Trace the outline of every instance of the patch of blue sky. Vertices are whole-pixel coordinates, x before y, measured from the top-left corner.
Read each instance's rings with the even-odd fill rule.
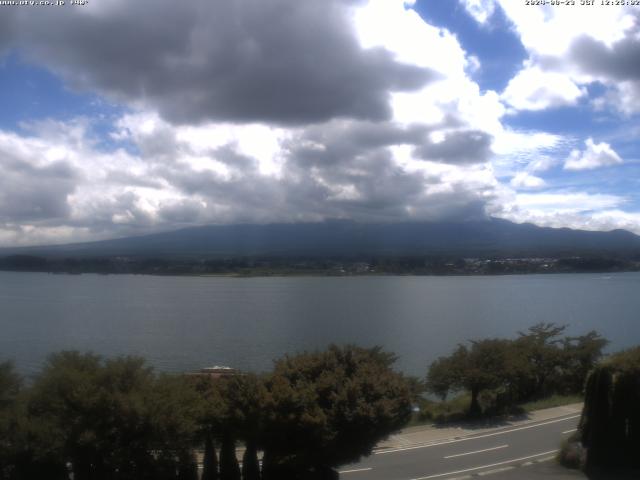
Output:
[[[523,62],[527,57],[526,51],[501,9],[497,8],[487,23],[482,25],[472,18],[462,5],[458,1],[450,0],[418,0],[414,8],[427,22],[433,25],[447,29],[456,35],[463,48],[470,54],[475,56],[480,60],[481,68],[471,75],[483,91],[489,90],[502,91],[510,80],[521,67]]]
[[[128,110],[124,107],[109,102],[94,94],[73,91],[64,85],[63,81],[53,73],[41,67],[33,65],[23,60],[18,53],[13,52],[0,59],[0,106],[0,129],[21,133],[25,124],[51,119],[57,122],[72,122],[78,118],[89,118],[89,133],[97,148],[108,150],[124,148],[130,151],[136,147],[127,142],[115,141],[111,136],[114,121]]]
[[[630,162],[611,167],[605,167],[594,170],[570,171],[562,169],[563,161],[555,167],[545,172],[535,173],[543,178],[546,184],[544,188],[535,189],[518,189],[523,193],[576,193],[581,192],[593,195],[607,195],[619,197],[624,201],[617,207],[626,211],[640,211],[640,162]],[[508,182],[510,178],[506,177],[501,181]]]
[[[571,135],[585,138],[606,135],[619,127],[620,119],[618,115],[603,111],[599,112],[594,110],[589,100],[585,99],[575,106],[565,106],[536,111],[522,111],[503,117],[504,124],[515,129],[524,130],[545,131],[562,135]]]

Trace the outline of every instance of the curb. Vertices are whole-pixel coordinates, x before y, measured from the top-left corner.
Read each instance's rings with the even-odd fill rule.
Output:
[[[430,441],[409,443],[393,446],[373,447],[372,454],[393,450],[400,448],[425,447],[442,443],[451,442],[478,435],[482,435],[483,432],[469,432],[463,434],[431,440]],[[497,431],[504,429],[515,428],[557,419],[572,415],[580,414],[581,409],[579,409],[574,412],[567,412],[556,416],[535,420],[528,420],[501,427],[487,428],[484,432],[491,431]],[[424,428],[424,432],[435,428],[430,426]]]

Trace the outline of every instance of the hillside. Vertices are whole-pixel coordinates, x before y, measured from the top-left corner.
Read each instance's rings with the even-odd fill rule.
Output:
[[[0,249],[0,257],[17,254],[50,257],[109,257],[122,256],[144,258],[217,258],[266,256],[285,257],[335,257],[428,255],[521,257],[530,256],[562,257],[580,255],[604,255],[625,256],[640,254],[640,237],[624,230],[601,232],[546,228],[528,224],[516,224],[502,219],[490,219],[485,221],[465,222],[419,222],[368,224],[345,221],[329,221],[317,223],[302,223],[255,225],[250,224],[196,227],[163,233],[93,242],[51,246]]]

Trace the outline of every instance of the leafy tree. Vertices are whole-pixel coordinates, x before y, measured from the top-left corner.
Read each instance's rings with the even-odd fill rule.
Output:
[[[444,401],[450,392],[456,389],[457,381],[461,376],[461,372],[457,371],[458,367],[462,367],[462,352],[457,355],[455,353],[448,357],[440,357],[432,363],[428,371],[425,385],[428,392],[438,396]]]
[[[380,440],[406,424],[410,416],[411,392],[406,378],[390,369],[396,357],[377,348],[366,349],[353,346],[330,346],[326,351],[287,356],[276,362],[274,371],[266,383],[268,394],[265,404],[265,427],[262,440],[265,447],[265,478],[276,478],[274,471],[279,471],[279,478],[297,478],[290,472],[304,472],[307,477],[314,475],[321,479],[334,476],[332,467],[357,460],[363,455],[368,455]]]
[[[530,398],[536,396],[542,397],[551,392],[556,385],[548,385],[548,381],[559,378],[559,373],[564,360],[564,355],[561,347],[562,341],[559,337],[566,330],[566,325],[559,326],[552,323],[541,322],[529,328],[527,332],[519,332],[519,338],[514,342],[519,353],[524,356],[527,368],[527,372],[522,372],[519,389],[523,398]]]
[[[16,426],[16,418],[18,407],[18,398],[22,384],[21,378],[17,375],[11,362],[0,363],[0,478],[4,478],[15,468],[13,464],[16,453],[18,439],[15,432]]]
[[[565,393],[577,393],[583,390],[588,373],[594,368],[603,355],[603,350],[609,342],[595,331],[591,331],[584,335],[576,337],[568,337],[562,340],[563,356],[562,368],[563,372],[561,385]]]
[[[478,416],[481,412],[479,397],[481,392],[488,389],[493,389],[507,385],[509,377],[510,341],[501,339],[488,339],[477,341],[471,341],[471,348],[461,344],[449,357],[441,357],[433,363],[427,375],[427,384],[429,391],[442,397],[452,390],[456,391],[465,390],[471,393],[471,400],[469,408],[469,416]]]
[[[71,463],[75,479],[99,478],[137,479],[165,477],[158,472],[176,471],[178,465],[176,456],[190,447],[196,428],[196,395],[181,379],[164,376],[157,378],[141,358],[125,357],[106,361],[95,355],[75,352],[64,352],[51,356],[40,376],[35,380],[29,400],[28,411],[33,423],[40,426],[40,436],[46,433],[58,459]]]

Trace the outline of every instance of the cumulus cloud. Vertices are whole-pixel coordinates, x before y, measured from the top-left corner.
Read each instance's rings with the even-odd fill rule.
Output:
[[[169,0],[140,0],[133,3],[112,0],[91,3],[80,9],[32,9],[17,16],[14,43],[31,58],[46,65],[77,89],[97,91],[114,99],[158,111],[166,119],[183,124],[215,120],[293,124],[321,122],[337,117],[385,120],[392,114],[388,103],[390,92],[416,90],[434,78],[430,68],[399,62],[391,52],[381,47],[361,48],[355,33],[352,19],[357,1],[329,0],[320,2],[279,0],[197,0],[184,4]]]
[[[43,142],[31,139],[23,144],[17,136],[9,134],[0,134],[0,166],[3,173],[0,179],[0,221],[11,224],[24,222],[53,221],[67,218],[70,213],[68,198],[75,188],[79,173],[64,159],[64,153],[48,150]]]
[[[485,132],[477,130],[464,130],[444,133],[437,135],[432,135],[437,139],[426,142],[416,149],[416,154],[419,158],[447,163],[458,164],[463,164],[484,163],[491,157],[491,136]]]
[[[591,137],[585,141],[585,150],[574,149],[564,163],[564,170],[587,170],[616,165],[624,162],[617,153],[613,150],[609,144],[602,142],[596,145]]]
[[[503,100],[517,110],[543,110],[555,107],[576,104],[578,100],[586,94],[586,89],[577,86],[568,76],[558,73],[546,72],[537,67],[526,67],[510,80],[502,95]]]
[[[597,82],[608,90],[595,104],[600,108],[608,107],[628,115],[640,112],[640,79],[637,59],[640,52],[640,15],[634,6],[623,6],[613,9],[605,5],[596,4],[587,8],[557,8],[549,7],[533,9],[521,2],[513,2],[509,0],[495,0],[513,25],[529,55],[526,65],[511,81],[502,97],[514,108],[520,110],[537,110],[573,104],[585,94],[584,86]]]

